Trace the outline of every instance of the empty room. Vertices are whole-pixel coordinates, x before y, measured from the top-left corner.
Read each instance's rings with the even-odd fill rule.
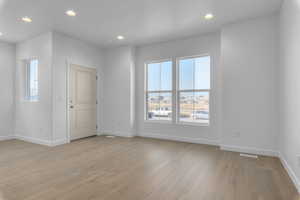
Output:
[[[0,200],[300,200],[300,111],[300,9],[300,0],[25,0],[0,0]]]

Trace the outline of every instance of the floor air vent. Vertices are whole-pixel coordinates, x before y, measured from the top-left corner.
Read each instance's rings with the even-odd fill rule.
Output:
[[[111,135],[107,135],[106,138],[115,138],[115,136]]]
[[[241,153],[240,156],[242,157],[246,157],[251,158],[258,159],[258,156],[256,155],[247,154]]]

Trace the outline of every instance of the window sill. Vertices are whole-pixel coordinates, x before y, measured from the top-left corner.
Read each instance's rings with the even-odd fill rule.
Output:
[[[203,127],[209,127],[210,125],[210,123],[194,123],[182,122],[178,122],[174,123],[171,121],[166,121],[158,120],[154,121],[154,120],[152,121],[148,120],[144,120],[144,123],[149,124],[164,124],[168,125],[183,126],[188,126]]]
[[[40,101],[39,99],[23,99],[22,102],[29,103],[36,103]]]
[[[173,124],[173,122],[171,121],[155,120],[144,120],[144,123],[151,124]]]
[[[210,123],[195,123],[189,122],[191,123],[187,122],[177,122],[176,125],[184,126],[188,126],[203,127],[209,127],[210,125]]]

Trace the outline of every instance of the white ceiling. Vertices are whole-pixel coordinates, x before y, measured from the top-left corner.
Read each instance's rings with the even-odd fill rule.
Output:
[[[51,30],[55,30],[96,44],[102,46],[113,46],[123,44],[142,44],[182,38],[219,29],[222,25],[246,19],[269,14],[278,10],[281,4],[281,0],[0,0],[0,32],[4,33],[0,38],[1,41],[16,42],[22,41]],[[66,9],[73,9],[77,12],[77,16],[73,18],[65,15]],[[215,19],[208,21],[203,20],[203,16],[211,11],[215,16]],[[28,16],[34,19],[32,23],[26,24],[19,19],[24,16]],[[117,35],[124,35],[126,39],[122,41],[115,40]]]

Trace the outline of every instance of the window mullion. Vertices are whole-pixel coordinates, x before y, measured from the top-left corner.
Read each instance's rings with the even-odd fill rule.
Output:
[[[149,93],[169,93],[173,91],[171,90],[160,90],[156,91],[146,91]]]
[[[160,68],[159,73],[159,78],[160,76],[159,81],[159,90],[162,91],[162,78],[161,74],[162,76],[161,70],[162,72],[162,63],[160,63],[160,67],[158,68]],[[159,93],[159,114],[161,114],[161,97],[160,94],[162,93]],[[161,118],[162,117],[159,117],[159,121]]]
[[[149,102],[148,83],[149,79],[148,74],[148,65],[145,64],[145,80],[147,80],[143,83],[145,83],[145,90],[146,94],[145,99],[146,108],[144,108],[145,114],[147,114],[143,116],[146,117],[143,119],[149,120]]]
[[[187,90],[183,89],[185,90],[178,90],[181,92],[210,92],[210,89],[205,89],[201,90],[203,89],[197,90],[199,89],[191,90]]]
[[[30,96],[30,92],[29,89],[30,85],[29,80],[30,80],[29,75],[30,74],[29,71],[30,69],[29,68],[30,66],[28,61],[26,61],[26,97],[28,100]]]
[[[146,98],[145,96],[146,101],[146,105],[145,112],[146,110],[146,115],[145,119],[148,120],[148,108],[149,104],[148,99],[149,101],[149,95],[147,91],[146,92]]]
[[[193,61],[193,91],[194,89],[193,94],[193,109],[192,113],[194,114],[195,112],[195,58]],[[195,118],[193,114],[193,120],[195,120]]]
[[[28,72],[30,73],[28,73],[29,87],[28,86],[29,90],[29,96],[31,99],[31,94],[32,96],[31,91],[31,61],[29,61],[29,65],[28,70],[29,68]]]
[[[172,119],[173,123],[176,123],[178,119],[178,98],[177,94],[178,80],[177,60],[174,60],[173,64],[172,65]]]

